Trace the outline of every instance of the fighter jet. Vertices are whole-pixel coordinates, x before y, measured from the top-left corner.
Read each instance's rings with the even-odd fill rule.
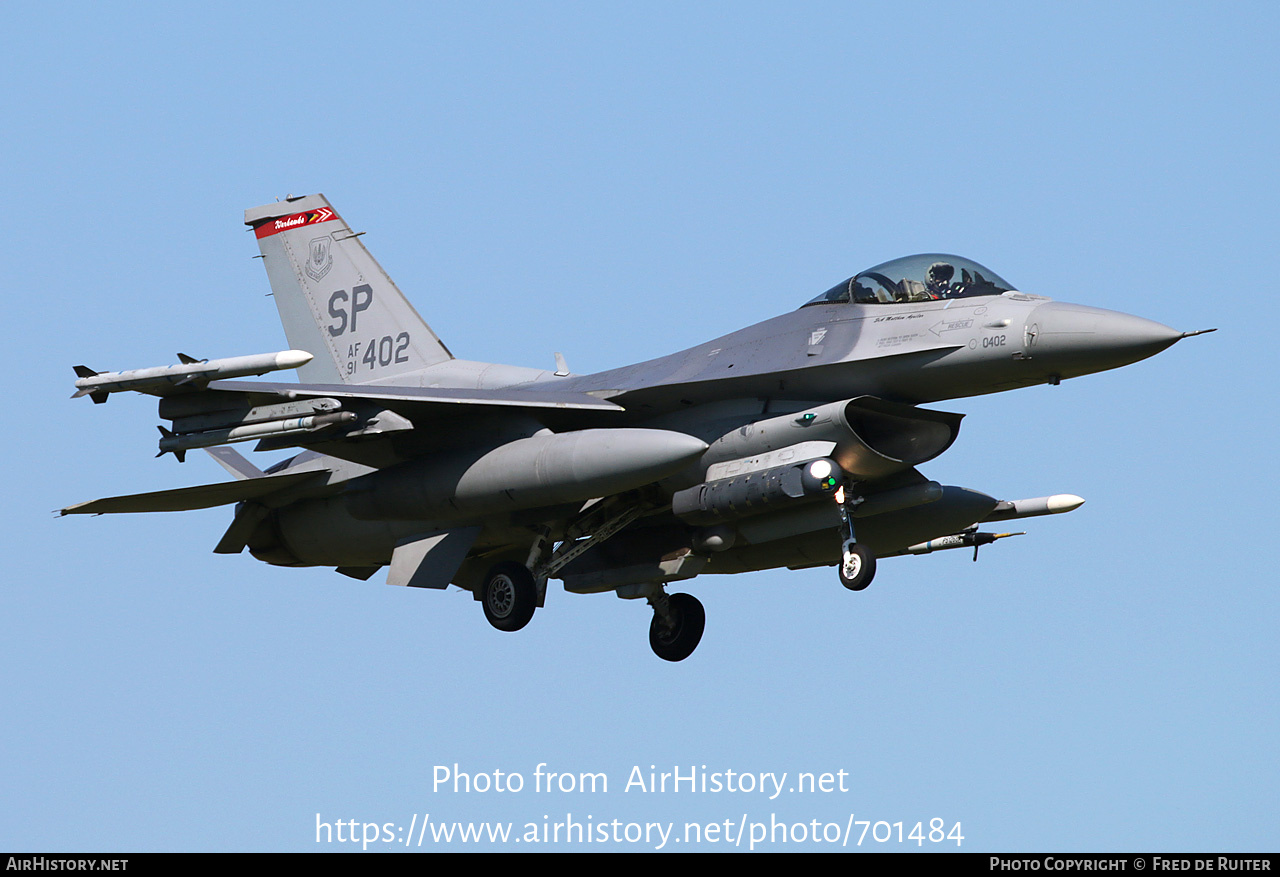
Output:
[[[124,390],[159,396],[159,456],[206,448],[235,480],[93,501],[63,508],[62,515],[189,510],[235,504],[233,520],[213,551],[224,555],[243,552],[277,566],[325,566],[364,581],[386,566],[388,585],[471,591],[491,625],[504,632],[522,629],[544,603],[549,579],[559,579],[569,593],[606,593],[649,603],[651,649],[668,662],[688,658],[702,638],[706,613],[696,597],[666,589],[698,575],[835,565],[842,586],[857,592],[870,585],[880,558],[979,547],[1013,534],[983,531],[979,525],[1074,510],[1084,499],[1066,494],[1008,501],[930,480],[918,470],[954,443],[963,416],[920,405],[1074,378],[1140,361],[1191,335],[1143,318],[1024,293],[984,266],[958,256],[925,253],[880,264],[836,285],[788,313],[669,356],[591,375],[572,374],[559,353],[554,371],[458,359],[424,321],[323,195],[292,197],[246,211],[244,221],[254,232],[291,350],[208,361],[181,354],[177,365],[109,374],[77,365],[76,394],[100,403]],[[250,440],[258,451],[301,450],[263,471],[227,445]],[[296,367],[300,383],[233,380]]]

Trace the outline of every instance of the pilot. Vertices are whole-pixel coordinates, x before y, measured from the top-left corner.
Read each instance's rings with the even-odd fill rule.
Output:
[[[953,293],[953,288],[950,282],[954,276],[955,272],[954,266],[945,262],[935,262],[928,267],[926,274],[926,288],[929,298],[936,300],[950,298]]]

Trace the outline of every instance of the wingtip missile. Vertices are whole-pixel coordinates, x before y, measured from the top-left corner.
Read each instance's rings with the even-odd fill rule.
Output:
[[[180,363],[176,365],[119,372],[96,372],[83,365],[75,366],[77,391],[71,398],[89,395],[97,402],[105,401],[107,394],[129,390],[160,395],[176,390],[206,384],[210,381],[263,374],[268,372],[298,368],[310,362],[314,356],[308,352],[294,349],[279,352],[211,360],[199,360],[179,352]]]

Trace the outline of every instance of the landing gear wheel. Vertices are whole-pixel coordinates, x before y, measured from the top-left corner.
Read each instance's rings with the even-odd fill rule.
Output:
[[[860,543],[846,543],[842,553],[842,561],[838,567],[841,583],[847,588],[854,591],[860,591],[869,586],[876,572],[876,560],[874,554],[864,545]]]
[[[521,629],[532,619],[537,603],[537,590],[533,575],[525,566],[517,562],[503,562],[495,565],[490,569],[482,585],[481,600],[486,617],[491,625],[499,630],[511,632]]]
[[[701,602],[691,595],[677,592],[667,597],[668,615],[666,619],[656,610],[650,628],[649,638],[652,649],[657,656],[667,661],[678,662],[688,657],[695,649],[699,643],[705,629],[705,610]]]

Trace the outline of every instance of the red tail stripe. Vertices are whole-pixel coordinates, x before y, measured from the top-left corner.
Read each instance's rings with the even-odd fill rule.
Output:
[[[255,235],[259,239],[305,225],[312,225],[339,219],[338,215],[330,207],[322,207],[314,210],[268,220],[255,227]]]

